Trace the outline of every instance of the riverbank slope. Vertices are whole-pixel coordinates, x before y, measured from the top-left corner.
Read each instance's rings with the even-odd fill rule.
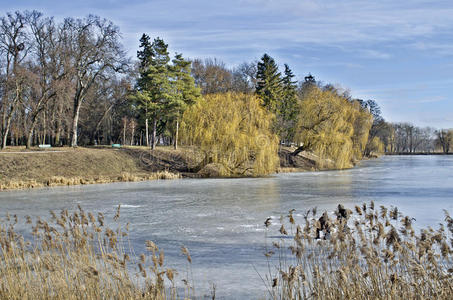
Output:
[[[123,181],[137,181],[159,179],[170,179],[184,177],[216,177],[215,172],[209,172],[205,169],[195,172],[196,167],[201,159],[200,153],[190,147],[182,147],[175,151],[172,147],[158,147],[154,152],[145,147],[132,147],[112,148],[108,147],[72,148],[67,147],[59,148],[26,150],[22,147],[10,147],[0,152],[0,190],[30,188],[50,186],[103,183]],[[290,148],[282,148],[279,153],[280,159],[280,167],[278,172],[289,172],[312,171],[318,170],[317,156],[304,152],[293,157]]]
[[[11,147],[0,152],[0,190],[11,189],[31,188],[47,186],[72,185],[82,184],[103,183],[123,181],[137,181],[159,179],[171,179],[180,177],[179,172],[171,172],[162,161],[162,166],[151,167],[151,163],[146,163],[145,151],[128,149],[96,148],[57,148],[45,150],[34,149],[30,150],[18,147]],[[165,150],[158,150],[164,153]]]

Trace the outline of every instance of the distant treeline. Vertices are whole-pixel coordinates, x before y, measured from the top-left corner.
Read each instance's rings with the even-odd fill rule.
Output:
[[[449,152],[450,153],[438,152],[401,152],[386,152],[385,155],[415,155],[419,156],[432,155],[453,155],[453,153]]]
[[[246,62],[234,68],[227,67],[221,60],[213,58],[188,60],[178,53],[170,58],[167,44],[160,38],[152,39],[144,33],[135,59],[128,58],[120,41],[119,28],[109,21],[92,15],[84,18],[67,18],[60,22],[34,11],[9,13],[0,19],[0,80],[1,148],[11,145],[30,146],[46,143],[56,146],[68,145],[73,146],[118,143],[133,145],[147,145],[153,148],[158,144],[178,146],[178,141],[206,150],[205,163],[220,163],[231,173],[262,168],[254,163],[261,158],[266,168],[275,168],[274,160],[258,150],[264,147],[274,154],[278,145],[295,146],[294,155],[306,150],[333,161],[336,168],[343,168],[373,152],[450,151],[453,135],[452,130],[436,130],[429,128],[419,128],[409,124],[389,124],[382,117],[378,104],[373,100],[354,99],[348,91],[332,84],[324,84],[309,74],[298,82],[289,66],[285,64],[282,73],[272,57],[265,53],[259,61]]]
[[[381,134],[381,138],[385,143],[385,152],[396,153],[448,153],[451,151],[453,144],[453,129],[448,130],[444,129],[439,130],[429,127],[418,127],[410,123],[393,123],[378,129],[382,130]]]

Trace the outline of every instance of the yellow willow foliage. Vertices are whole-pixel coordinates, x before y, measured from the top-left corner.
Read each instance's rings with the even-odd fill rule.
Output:
[[[379,137],[373,137],[369,143],[368,147],[370,152],[377,153],[383,153],[385,148],[384,144]]]
[[[322,158],[332,160],[335,168],[344,168],[351,167],[354,160],[361,158],[368,136],[369,131],[372,121],[372,116],[366,111],[362,109],[358,103],[352,103],[341,97],[329,91],[324,91],[316,87],[312,87],[307,93],[300,103],[300,113],[296,130],[296,135],[297,141],[304,144],[307,149],[312,151]]]
[[[351,110],[349,122],[353,125],[354,132],[352,137],[353,149],[353,159],[359,160],[362,159],[369,137],[370,130],[373,123],[373,117],[367,110],[363,109],[357,101],[350,103]]]
[[[198,146],[205,155],[205,164],[214,163],[222,165],[222,176],[236,176],[246,174],[256,176],[264,175],[274,172],[278,165],[278,137],[270,131],[275,117],[263,108],[260,100],[256,96],[237,93],[220,94],[208,95],[185,111],[181,125],[182,139],[185,144]]]

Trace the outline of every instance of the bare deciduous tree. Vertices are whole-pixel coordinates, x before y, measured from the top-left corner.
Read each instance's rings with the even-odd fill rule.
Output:
[[[123,70],[127,65],[125,54],[119,41],[120,37],[119,29],[113,23],[95,16],[90,16],[84,19],[76,19],[66,18],[63,25],[65,33],[65,53],[70,56],[71,65],[74,78],[75,90],[73,98],[73,113],[71,146],[76,147],[78,135],[78,125],[80,114],[80,109],[88,92],[95,82],[97,78],[102,77],[110,76],[110,73]]]
[[[231,72],[225,65],[223,62],[215,58],[210,58],[203,60],[199,59],[195,59],[192,64],[192,73],[195,79],[195,83],[201,90],[202,94],[206,95],[207,94],[222,93],[227,92],[232,90],[232,84],[233,76]]]
[[[448,154],[453,144],[453,130],[449,130],[443,129],[441,130],[436,131],[436,144],[441,148],[444,153]]]
[[[20,65],[27,55],[28,51],[26,28],[26,18],[24,14],[17,12],[13,14],[9,13],[0,19],[0,53],[4,62],[2,72],[4,77],[1,97],[2,125],[1,131],[2,137],[1,147],[5,149],[13,115],[20,101],[23,85],[24,76]]]

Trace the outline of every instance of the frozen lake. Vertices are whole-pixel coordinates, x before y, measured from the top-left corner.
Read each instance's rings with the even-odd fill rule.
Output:
[[[121,204],[121,224],[130,223],[130,239],[137,253],[144,252],[144,242],[150,239],[165,251],[167,265],[183,272],[186,266],[185,258],[179,253],[181,245],[187,246],[192,255],[196,294],[200,296],[209,295],[210,284],[216,284],[217,298],[236,299],[254,299],[266,297],[266,291],[257,271],[264,276],[267,266],[264,251],[264,220],[271,215],[276,219],[270,230],[277,234],[279,216],[294,208],[296,220],[302,223],[302,214],[308,209],[318,206],[318,213],[324,210],[333,211],[340,202],[351,209],[355,205],[374,200],[377,205],[395,205],[405,214],[416,218],[415,226],[436,226],[444,217],[443,208],[453,214],[453,156],[440,156],[386,156],[375,160],[365,161],[352,170],[280,174],[267,178],[235,179],[183,179],[179,180],[62,187],[0,193],[0,212],[3,216],[7,212],[21,216],[29,215],[33,217],[49,215],[49,210],[76,209],[79,203],[85,211],[106,213],[106,219],[111,220],[117,206]],[[19,228],[26,221],[21,217]]]

